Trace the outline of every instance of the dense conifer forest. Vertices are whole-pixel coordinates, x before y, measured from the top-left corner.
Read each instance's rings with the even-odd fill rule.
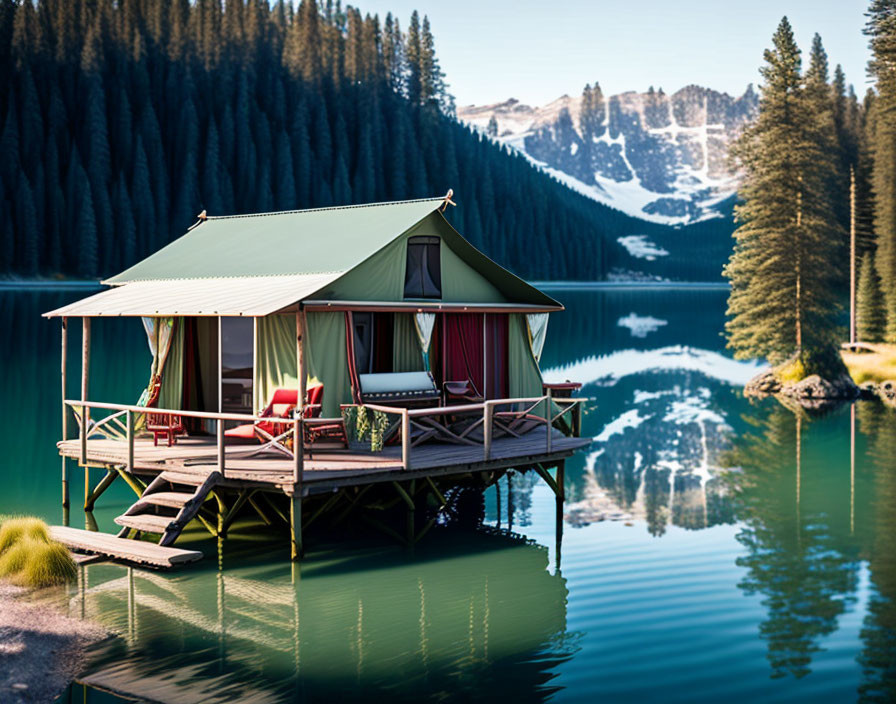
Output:
[[[433,33],[426,18],[414,13],[405,25],[390,14],[382,20],[330,1],[268,4],[265,0],[46,0],[28,1],[0,0],[0,267],[0,275],[96,277],[115,273],[181,235],[203,209],[212,214],[259,212],[442,195],[453,187],[460,205],[449,214],[454,225],[477,246],[522,275],[539,279],[600,279],[622,254],[617,236],[660,229],[590,201],[554,181],[524,160],[459,123],[435,51]]]

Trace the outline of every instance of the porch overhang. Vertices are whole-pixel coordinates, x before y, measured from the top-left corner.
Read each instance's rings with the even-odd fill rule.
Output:
[[[343,272],[247,277],[229,277],[138,281],[115,287],[46,313],[44,317],[109,317],[238,316],[261,317],[292,306],[304,298],[315,293],[341,276]]]
[[[321,312],[354,311],[415,313],[419,312],[446,313],[550,313],[564,310],[564,306],[558,303],[554,306],[514,303],[475,303],[428,301],[379,302],[373,301],[333,301],[308,299],[302,302],[302,308],[307,312]]]

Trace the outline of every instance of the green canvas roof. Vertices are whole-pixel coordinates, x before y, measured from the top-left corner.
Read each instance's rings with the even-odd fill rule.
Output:
[[[103,282],[115,288],[47,315],[265,315],[303,300],[353,300],[361,302],[403,302],[405,239],[412,234],[437,234],[443,243],[443,278],[446,282],[443,303],[526,305],[542,309],[563,309],[559,303],[489,259],[454,230],[440,211],[446,199],[440,198],[250,215],[207,217],[181,237],[125,271]]]
[[[332,273],[349,271],[442,205],[444,197],[419,200],[250,215],[209,217],[177,240],[123,272],[103,282],[116,285],[139,281]]]

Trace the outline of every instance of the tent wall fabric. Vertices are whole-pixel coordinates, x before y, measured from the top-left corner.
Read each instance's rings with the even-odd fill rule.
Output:
[[[486,399],[504,398],[508,397],[507,345],[508,331],[508,316],[504,314],[485,314],[485,333]]]
[[[306,316],[306,343],[305,350],[308,369],[309,382],[316,380],[324,384],[324,389],[322,414],[326,417],[340,417],[340,404],[352,403],[352,392],[348,366],[345,315],[340,312],[308,312]]]
[[[279,388],[297,388],[298,384],[297,372],[296,315],[271,315],[257,320],[256,362],[254,376],[256,413],[267,406],[275,390]]]
[[[522,398],[539,396],[543,395],[542,377],[530,345],[526,320],[522,314],[511,314],[509,318],[508,343],[508,384],[510,397]]]
[[[424,359],[417,332],[413,313],[396,313],[394,317],[393,350],[393,372],[424,371]]]

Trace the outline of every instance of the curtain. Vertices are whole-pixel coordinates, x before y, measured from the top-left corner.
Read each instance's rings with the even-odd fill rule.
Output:
[[[308,384],[319,382],[324,385],[322,415],[326,417],[340,417],[340,404],[352,403],[352,391],[348,367],[345,314],[341,312],[311,312],[306,314],[305,359],[308,371]],[[295,353],[293,353],[293,371],[295,368]]]
[[[540,371],[529,342],[527,324],[522,314],[510,314],[509,318],[508,343],[508,383],[510,396],[523,398],[543,396],[542,378]]]
[[[298,385],[297,368],[296,319],[294,314],[288,315],[271,315],[257,319],[256,361],[254,375],[256,413],[262,411],[268,404],[275,390],[279,388],[295,389]]]
[[[546,338],[546,333],[549,317],[549,313],[535,313],[526,315],[528,334],[532,352],[536,362],[540,362]]]
[[[484,323],[482,314],[444,314],[445,332],[444,349],[445,381],[460,381],[469,380],[477,396],[484,396],[484,349],[483,334]]]
[[[415,323],[414,314],[410,313],[396,313],[394,317],[393,338],[393,360],[392,371],[397,372],[422,371],[426,369]]]
[[[433,333],[436,317],[434,313],[419,312],[415,316],[414,321],[416,331],[423,357],[424,369],[431,369],[429,358],[429,351]]]
[[[145,329],[150,350],[153,357],[150,382],[141,395],[136,405],[145,405],[148,401],[151,391],[152,382],[156,375],[160,375],[162,380],[158,402],[155,404],[160,408],[180,409],[182,404],[183,376],[183,318],[142,317],[142,322]]]
[[[508,327],[508,316],[504,314],[486,314],[485,321],[486,345],[486,399],[506,398],[508,394],[507,349]]]

